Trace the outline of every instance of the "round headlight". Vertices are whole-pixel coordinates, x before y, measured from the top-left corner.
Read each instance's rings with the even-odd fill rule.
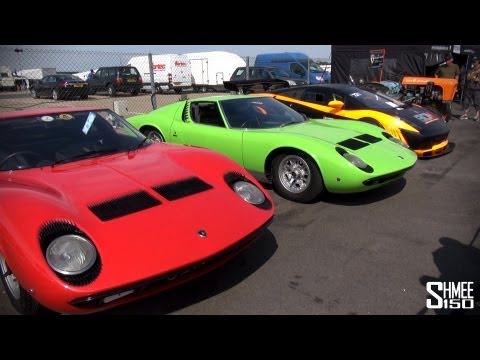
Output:
[[[66,275],[74,275],[82,273],[89,269],[94,264],[97,257],[97,253],[95,248],[91,242],[83,237],[71,234],[58,237],[50,243],[46,251],[46,259],[49,265],[57,272]]]
[[[366,169],[368,165],[362,160],[358,157],[352,154],[348,153],[344,153],[343,156],[344,158],[357,167],[361,169]]]
[[[244,181],[238,181],[233,184],[233,188],[235,192],[247,202],[251,204],[257,205],[261,204],[265,201],[265,197],[262,191],[252,184],[248,182]]]

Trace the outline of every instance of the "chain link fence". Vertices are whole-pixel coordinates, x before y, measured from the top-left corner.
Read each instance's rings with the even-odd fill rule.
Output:
[[[202,63],[202,58],[191,60],[194,66],[190,67],[190,59],[184,54],[150,55],[145,53],[135,53],[75,51],[0,47],[0,71],[1,77],[0,112],[20,110],[32,108],[67,106],[98,107],[108,107],[126,117],[150,111],[154,108],[166,105],[179,100],[182,96],[195,97],[204,96],[211,92],[226,91],[223,86],[223,80],[228,80],[232,74],[211,74],[206,78],[207,70],[206,63]],[[136,69],[124,68],[129,65]],[[89,78],[92,69],[94,76]]]
[[[184,54],[157,54],[39,49],[0,47],[0,112],[46,107],[72,106],[109,108],[126,117],[148,112],[154,109],[177,101],[186,96],[190,98],[210,95],[217,92],[227,92],[223,85],[223,81],[228,81],[237,67],[252,67],[255,63],[255,56],[240,56],[222,51]]]

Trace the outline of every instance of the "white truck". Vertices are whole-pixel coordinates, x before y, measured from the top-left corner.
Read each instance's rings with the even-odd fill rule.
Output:
[[[16,89],[15,79],[12,74],[11,70],[9,66],[1,65],[0,68],[0,90],[5,91],[15,91]]]
[[[205,92],[209,90],[220,91],[226,90],[223,83],[224,80],[229,80],[237,67],[245,67],[246,63],[245,60],[236,54],[223,51],[212,51],[208,52],[186,53],[185,55],[189,58],[193,80],[193,90],[196,92]]]
[[[38,82],[44,77],[50,75],[54,75],[58,72],[56,72],[56,68],[37,68],[33,69],[26,69],[18,71],[17,70],[17,75],[24,78],[28,80],[30,86],[37,82]]]
[[[175,91],[175,93],[181,93],[183,89],[192,88],[192,75],[189,60],[184,54],[158,54],[152,56],[153,70],[153,74],[156,92],[160,93],[164,91],[171,90]],[[142,77],[144,90],[151,90],[150,69],[148,56],[138,56],[130,59],[127,65],[136,67]]]

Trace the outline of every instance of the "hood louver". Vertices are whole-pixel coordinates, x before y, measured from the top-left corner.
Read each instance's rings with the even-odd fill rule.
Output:
[[[208,190],[213,188],[212,186],[206,183],[200,179],[195,177],[191,177],[186,179],[167,184],[157,186],[152,188],[155,191],[163,197],[170,201],[172,201],[189,196]]]

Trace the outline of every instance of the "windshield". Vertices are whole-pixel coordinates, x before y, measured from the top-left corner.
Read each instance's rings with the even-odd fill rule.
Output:
[[[287,125],[299,123],[305,121],[304,116],[275,99],[267,97],[251,97],[251,98],[230,99],[221,102],[221,106],[227,120],[231,128],[256,128],[260,129],[281,127]]]
[[[318,64],[311,59],[307,60],[303,60],[299,62],[306,68],[309,66],[309,72],[316,73],[323,73],[324,71]],[[308,66],[307,64],[308,62]]]
[[[33,116],[2,119],[0,114],[0,171],[5,171],[35,168],[80,160],[130,150],[141,144],[145,137],[121,117],[112,111],[106,109],[94,111],[67,111],[63,113],[45,113],[41,115]],[[147,140],[144,145],[151,144]]]
[[[274,68],[268,68],[268,69],[273,76],[276,77],[290,77],[290,76],[287,72],[282,69],[273,67]]]
[[[83,81],[83,80],[76,76],[68,74],[64,74],[66,75],[57,75],[57,78],[60,80],[67,80]]]
[[[351,98],[365,106],[366,108],[375,109],[391,109],[401,107],[407,107],[404,103],[400,101],[383,94],[376,93],[371,91],[369,91],[362,89],[356,88],[347,95]]]

